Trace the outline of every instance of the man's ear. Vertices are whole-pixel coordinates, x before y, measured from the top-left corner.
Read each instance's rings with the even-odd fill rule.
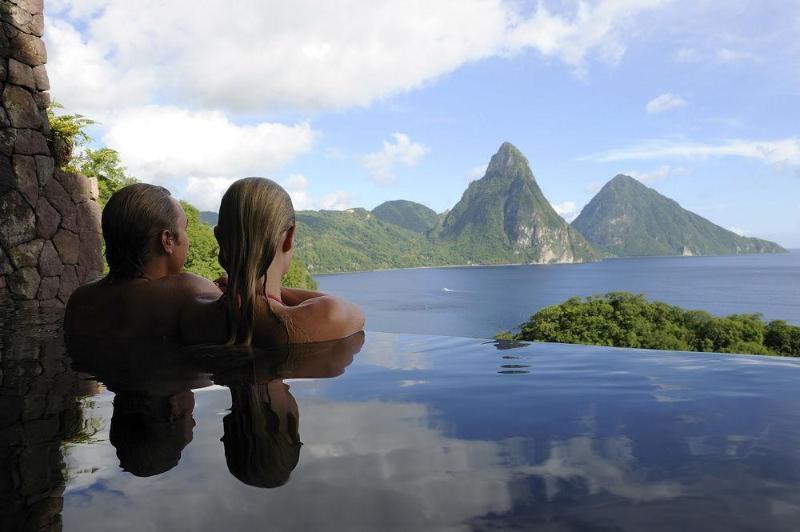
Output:
[[[282,251],[286,253],[293,249],[294,245],[294,239],[295,235],[296,225],[292,225],[286,232],[286,236],[283,242]]]
[[[167,255],[171,255],[174,251],[175,246],[176,242],[175,236],[171,231],[167,230],[163,230],[160,234],[160,243],[163,253]]]

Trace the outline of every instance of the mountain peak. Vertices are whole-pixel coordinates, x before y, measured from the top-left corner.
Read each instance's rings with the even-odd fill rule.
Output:
[[[619,174],[607,183],[584,208],[572,224],[591,244],[611,255],[622,256],[682,255],[714,255],[747,253],[782,252],[783,248],[772,242],[739,236],[682,207],[678,203],[627,175]]]
[[[511,144],[506,141],[492,157],[484,177],[471,183],[461,199],[430,233],[434,240],[452,244],[460,251],[468,262],[487,263],[510,262],[538,263],[577,262],[596,260],[598,256],[588,243],[559,216],[547,200],[535,180],[525,156]]]
[[[397,225],[418,233],[424,233],[435,226],[438,216],[435,211],[422,204],[405,200],[395,200],[391,201],[386,201],[370,212],[383,221]]]
[[[638,180],[628,175],[624,174],[617,174],[614,178],[609,181],[608,184],[614,186],[637,185],[643,185]]]
[[[521,168],[528,168],[529,163],[527,159],[514,145],[509,142],[504,142],[500,147],[498,151],[493,155],[487,168],[486,175],[495,174],[504,175]]]

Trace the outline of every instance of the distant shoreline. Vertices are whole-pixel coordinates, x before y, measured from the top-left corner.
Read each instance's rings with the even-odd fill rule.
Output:
[[[575,266],[600,263],[609,260],[626,260],[649,259],[668,258],[691,259],[698,259],[716,257],[732,257],[755,256],[780,255],[795,253],[800,253],[800,248],[785,248],[787,253],[752,253],[732,254],[710,255],[694,255],[690,256],[678,255],[630,256],[631,257],[605,257],[598,261],[574,262],[546,263],[511,263],[489,264],[463,264],[447,265],[388,268],[334,272],[324,272],[320,273],[308,272],[313,276],[341,275],[350,274],[395,271],[432,269],[459,268],[485,268],[515,266]]]

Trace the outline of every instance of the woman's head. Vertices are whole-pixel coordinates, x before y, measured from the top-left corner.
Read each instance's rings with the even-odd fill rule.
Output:
[[[230,386],[232,401],[230,413],[223,418],[224,434],[222,438],[227,464],[230,472],[241,481],[251,486],[273,488],[285,484],[298,463],[302,444],[299,435],[299,415],[297,403],[288,391],[288,387],[278,380],[267,383]]]
[[[258,295],[265,293],[267,271],[276,259],[281,261],[277,273],[281,276],[288,268],[292,253],[295,215],[291,200],[287,192],[275,182],[265,178],[250,177],[236,181],[229,187],[221,201],[218,222],[214,232],[220,247],[219,262],[229,275],[226,296],[231,333],[228,343],[251,344],[255,307]]]
[[[185,216],[179,203],[172,198],[169,191],[163,187],[142,183],[138,183],[121,188],[111,196],[102,213],[102,230],[106,248],[105,253],[109,268],[109,278],[116,280],[127,280],[142,276],[145,264],[152,256],[169,248],[169,268],[174,274],[182,269],[188,247],[187,237],[184,230]]]

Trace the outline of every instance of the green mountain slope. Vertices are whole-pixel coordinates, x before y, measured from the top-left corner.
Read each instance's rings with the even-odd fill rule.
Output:
[[[662,195],[631,177],[624,175],[618,175],[603,187],[585,207],[572,224],[589,242],[607,254],[618,256],[695,255],[713,255],[751,253],[771,253],[786,252],[779,244],[760,239],[743,237],[714,224],[702,217],[683,208],[675,201]]]
[[[296,254],[312,273],[335,272],[457,264],[461,261],[448,245],[434,245],[423,235],[384,221],[364,209],[350,209],[343,211],[298,211],[296,215],[297,227]]]
[[[200,220],[214,227],[217,223],[218,217],[218,212],[206,211],[199,211]]]
[[[404,200],[396,200],[392,201],[386,201],[375,208],[370,212],[378,218],[386,222],[395,224],[415,232],[421,233],[425,233],[434,227],[437,221],[437,213],[426,206],[415,202]]]
[[[600,259],[598,253],[572,228],[558,215],[546,199],[534,178],[527,160],[517,148],[506,142],[492,158],[484,177],[471,183],[461,199],[447,215],[442,218],[431,233],[431,238],[436,242],[452,245],[458,253],[470,262],[485,263],[537,263],[582,262]]]

